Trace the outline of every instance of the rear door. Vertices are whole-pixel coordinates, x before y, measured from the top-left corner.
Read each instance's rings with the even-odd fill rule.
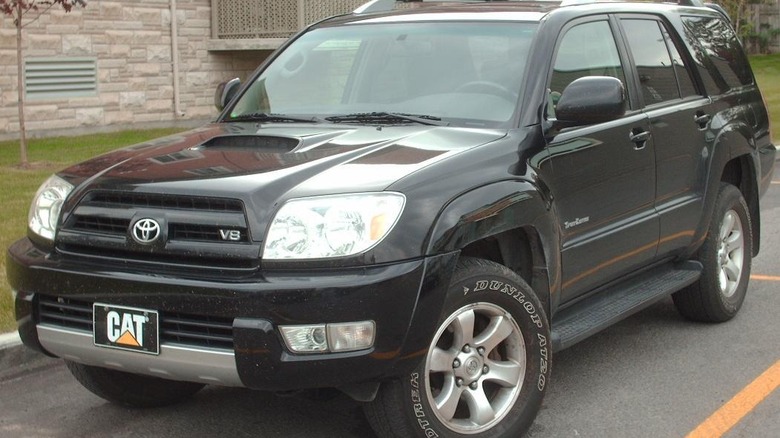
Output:
[[[656,208],[659,214],[660,228],[659,257],[674,254],[690,245],[701,216],[707,159],[711,155],[708,148],[712,141],[709,129],[713,113],[712,102],[694,81],[689,61],[680,54],[685,52],[683,43],[674,32],[670,32],[671,26],[659,17],[648,15],[621,15],[619,19],[624,37],[630,54],[637,94],[650,121],[656,161]]]

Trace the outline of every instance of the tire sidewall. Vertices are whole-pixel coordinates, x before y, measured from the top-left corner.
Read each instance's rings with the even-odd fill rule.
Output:
[[[477,270],[470,270],[470,275],[455,279],[451,285],[444,310],[439,320],[438,327],[454,312],[467,305],[481,302],[497,305],[511,314],[522,332],[526,351],[526,370],[521,390],[514,405],[501,421],[490,429],[479,434],[465,435],[453,431],[439,421],[428,401],[427,390],[428,378],[425,372],[425,358],[412,373],[401,378],[404,391],[403,412],[411,422],[415,435],[428,438],[441,437],[458,437],[462,436],[481,437],[517,436],[527,429],[533,421],[541,405],[551,370],[551,348],[548,323],[542,306],[528,285],[516,275],[502,266],[490,263]]]
[[[752,254],[752,226],[748,212],[748,208],[740,192],[734,186],[723,184],[706,242],[702,249],[705,253],[699,259],[704,263],[705,269],[703,275],[708,289],[714,291],[713,301],[724,313],[732,316],[738,312],[745,298],[751,270]],[[730,297],[725,295],[720,289],[719,276],[721,270],[717,255],[720,237],[720,230],[724,221],[726,213],[732,209],[738,216],[741,222],[743,237],[743,247],[744,253],[740,280],[735,291]]]

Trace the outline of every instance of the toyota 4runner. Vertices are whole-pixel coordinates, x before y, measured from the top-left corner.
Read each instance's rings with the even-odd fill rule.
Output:
[[[679,5],[642,3],[476,2],[396,3],[376,0],[351,13],[310,25],[273,54],[244,85],[234,79],[216,90],[220,117],[202,128],[109,153],[58,172],[42,185],[31,205],[28,236],[10,247],[7,266],[21,337],[27,346],[64,359],[77,380],[100,397],[130,406],[176,403],[209,384],[278,391],[335,387],[361,402],[375,431],[381,436],[517,436],[533,422],[549,382],[553,354],[670,295],[682,315],[697,321],[723,322],[735,316],[746,295],[752,259],[759,252],[759,199],[769,186],[775,158],[766,109],[743,50],[725,14],[692,0]]]

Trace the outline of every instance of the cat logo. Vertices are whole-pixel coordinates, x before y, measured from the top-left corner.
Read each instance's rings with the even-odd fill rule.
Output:
[[[144,324],[150,320],[147,316],[134,314],[125,313],[121,314],[114,310],[107,312],[107,336],[110,342],[133,347],[143,347],[143,332]]]
[[[157,311],[149,309],[143,309],[95,303],[93,307],[93,318],[94,327],[93,336],[94,344],[99,347],[118,349],[150,354],[159,354],[159,315]]]

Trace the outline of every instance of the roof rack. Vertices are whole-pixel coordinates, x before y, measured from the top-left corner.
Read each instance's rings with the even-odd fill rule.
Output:
[[[542,3],[547,3],[560,4],[561,0],[371,0],[353,11],[354,14],[361,14],[392,11],[397,3],[434,3],[438,4],[445,3],[477,3],[500,2],[517,2]]]
[[[561,1],[547,0],[456,0],[371,0],[353,11],[354,14],[361,14],[393,11],[397,2],[410,3],[432,2],[439,3],[450,2],[454,3],[501,2],[531,2],[538,3],[548,1],[552,3],[558,3],[562,6],[570,6],[602,2],[611,0],[563,0]],[[702,0],[677,0],[677,4],[681,6],[706,7]],[[658,1],[659,3],[664,1]]]

